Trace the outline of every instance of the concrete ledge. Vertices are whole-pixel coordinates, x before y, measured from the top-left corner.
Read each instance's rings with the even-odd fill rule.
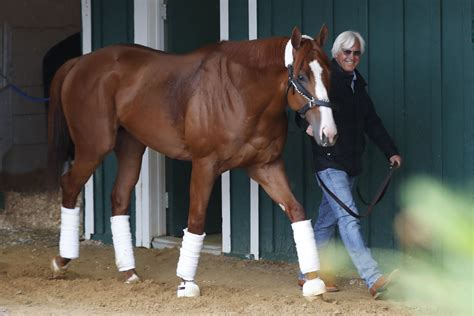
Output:
[[[161,236],[153,238],[152,243],[152,248],[158,249],[171,248],[178,248],[181,246],[182,238],[169,236]],[[202,251],[203,253],[207,253],[215,255],[222,255],[222,246],[213,242],[207,242],[204,239],[204,243]]]

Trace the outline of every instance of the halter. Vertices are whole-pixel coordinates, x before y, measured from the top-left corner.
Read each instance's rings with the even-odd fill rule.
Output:
[[[316,99],[312,96],[300,81],[296,78],[294,78],[293,66],[291,63],[287,66],[288,70],[288,78],[287,95],[288,91],[291,87],[297,92],[306,99],[309,101],[298,110],[296,112],[304,119],[306,112],[315,107],[316,105],[331,108],[334,106],[329,102],[324,101]]]

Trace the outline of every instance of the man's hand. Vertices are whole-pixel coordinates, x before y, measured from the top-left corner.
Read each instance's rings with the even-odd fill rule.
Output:
[[[314,136],[313,134],[313,130],[311,126],[310,124],[306,130],[306,132],[308,135],[313,137]]]
[[[401,167],[402,163],[402,157],[399,155],[395,155],[391,156],[389,160],[390,160],[391,165],[397,167]]]

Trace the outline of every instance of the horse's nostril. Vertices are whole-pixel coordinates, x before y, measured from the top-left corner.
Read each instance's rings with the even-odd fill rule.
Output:
[[[329,140],[327,136],[323,133],[322,136],[322,145],[323,147],[327,147],[329,143]]]
[[[335,144],[338,137],[338,136],[337,132],[332,135],[327,135],[325,130],[323,128],[323,132],[321,136],[321,145],[322,147],[326,147],[331,146]]]

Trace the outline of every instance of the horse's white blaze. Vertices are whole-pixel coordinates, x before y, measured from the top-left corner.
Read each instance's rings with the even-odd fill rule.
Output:
[[[333,139],[333,137],[337,134],[337,130],[333,115],[331,108],[325,107],[318,107],[321,114],[321,122],[320,129],[318,132],[320,137],[322,137],[323,131],[329,139]],[[312,71],[315,78],[315,94],[317,99],[323,101],[329,102],[328,92],[327,91],[322,80],[322,68],[317,60],[313,60],[309,65]]]
[[[320,100],[325,101],[329,101],[329,99],[327,91],[322,81],[322,68],[317,60],[312,60],[309,64],[315,78],[315,94],[317,99]]]

